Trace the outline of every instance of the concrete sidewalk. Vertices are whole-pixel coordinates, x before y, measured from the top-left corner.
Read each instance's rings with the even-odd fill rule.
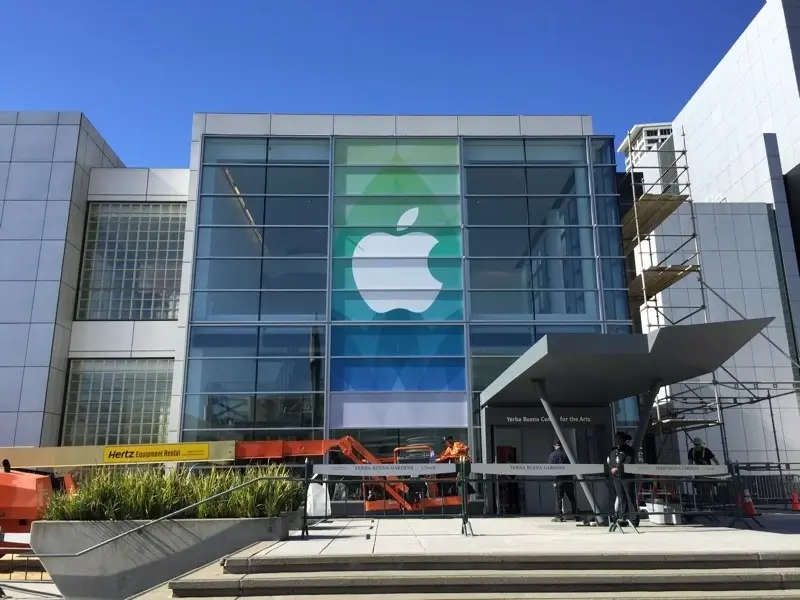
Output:
[[[546,518],[475,518],[471,520],[474,536],[461,536],[459,519],[387,518],[381,519],[333,519],[311,527],[310,540],[303,540],[297,534],[288,540],[273,545],[263,551],[263,556],[287,556],[391,554],[512,554],[516,553],[553,555],[588,554],[741,553],[800,552],[800,516],[789,515],[785,518],[765,517],[762,521],[768,530],[753,530],[708,526],[658,527],[643,521],[639,535],[628,527],[625,533],[610,533],[603,527],[577,527],[575,523],[554,523]]]

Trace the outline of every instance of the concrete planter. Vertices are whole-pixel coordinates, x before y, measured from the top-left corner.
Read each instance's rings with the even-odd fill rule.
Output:
[[[30,544],[65,600],[123,600],[257,542],[287,539],[289,529],[287,516],[274,518],[254,519],[183,519],[162,521],[79,556],[47,557],[48,554],[76,554],[145,523],[141,521],[90,521],[33,522]]]

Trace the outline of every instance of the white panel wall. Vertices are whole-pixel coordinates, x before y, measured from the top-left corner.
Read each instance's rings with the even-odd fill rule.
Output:
[[[80,321],[73,323],[72,334],[69,350],[69,358],[84,359],[99,358],[173,358],[175,354],[176,341],[178,330],[176,321]]]

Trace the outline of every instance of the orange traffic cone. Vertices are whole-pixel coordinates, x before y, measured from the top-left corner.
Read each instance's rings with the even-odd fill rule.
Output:
[[[746,516],[752,516],[750,517],[758,516],[753,502],[748,488],[744,488],[743,497],[742,507]]]
[[[792,492],[791,499],[791,505],[792,511],[800,511],[800,498],[798,498],[798,493],[795,491],[796,492]]]

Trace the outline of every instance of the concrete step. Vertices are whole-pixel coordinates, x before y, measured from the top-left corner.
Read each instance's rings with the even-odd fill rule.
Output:
[[[499,570],[376,571],[352,572],[330,571],[308,572],[299,577],[297,573],[220,574],[216,576],[202,570],[170,582],[169,587],[175,597],[202,597],[235,598],[243,596],[263,596],[268,597],[293,595],[319,596],[337,594],[362,595],[419,594],[431,598],[431,593],[440,590],[453,594],[504,593],[513,599],[513,594],[557,593],[562,594],[590,594],[594,598],[599,593],[629,594],[651,592],[688,592],[749,591],[752,599],[754,591],[800,590],[800,568],[738,568],[734,569],[692,569],[688,570],[662,569],[655,571],[629,570],[589,570],[579,571],[549,570],[521,571]]]
[[[471,571],[478,570],[523,571],[549,570],[554,571],[574,571],[615,569],[647,571],[665,569],[682,570],[709,569],[800,568],[800,552],[740,553],[647,554],[622,552],[611,555],[595,553],[577,554],[457,554],[443,555],[425,554],[393,555],[330,555],[282,556],[269,554],[269,549],[255,545],[222,560],[225,573],[237,574],[280,573],[306,573],[318,571],[341,571],[356,572],[401,570],[406,571]]]

